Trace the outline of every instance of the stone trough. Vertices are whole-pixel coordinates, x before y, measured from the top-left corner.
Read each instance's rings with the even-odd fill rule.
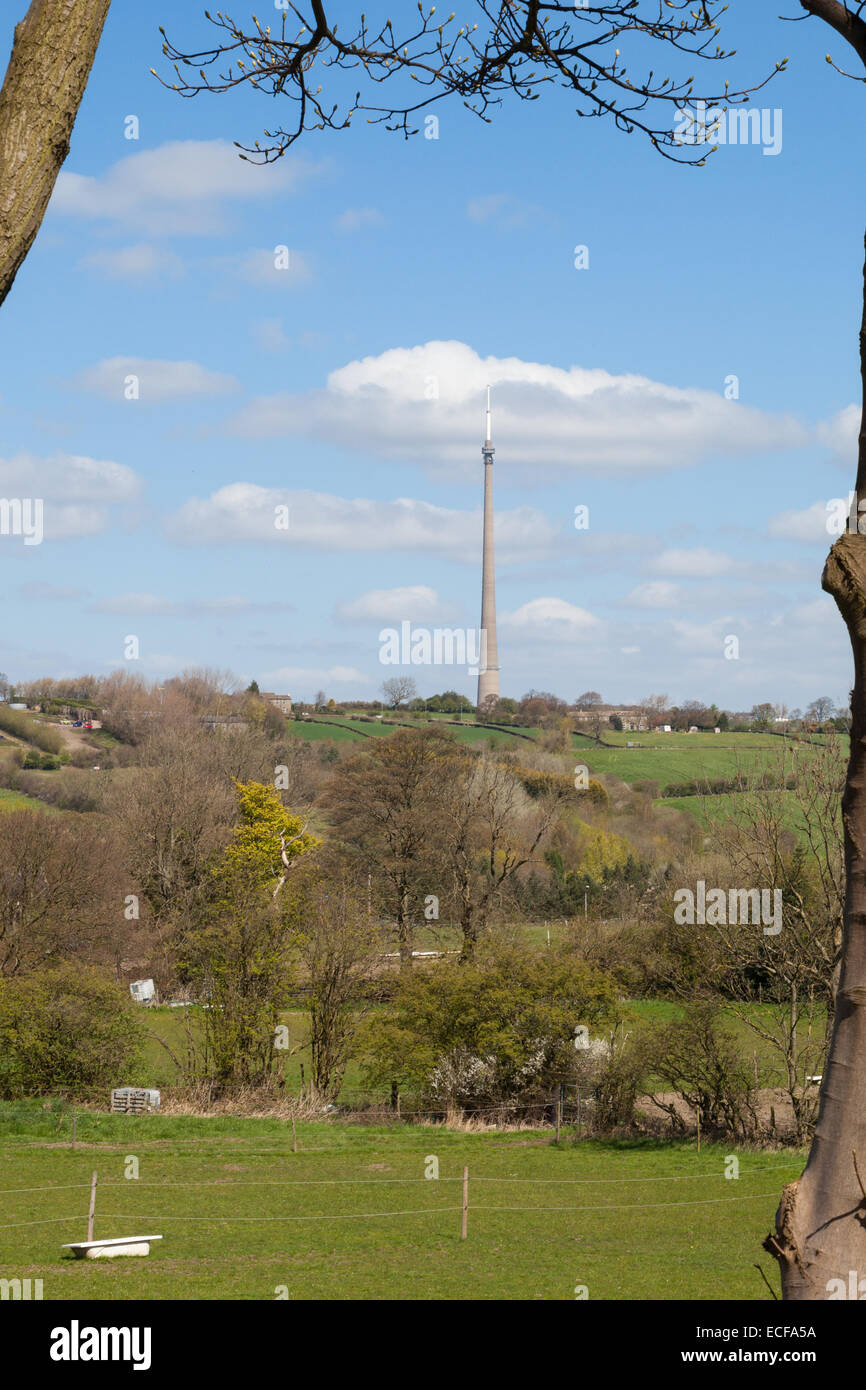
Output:
[[[150,1252],[150,1242],[161,1239],[162,1235],[141,1235],[91,1241],[76,1242],[63,1245],[62,1248],[71,1250],[77,1259],[111,1258],[119,1256],[147,1256]]]

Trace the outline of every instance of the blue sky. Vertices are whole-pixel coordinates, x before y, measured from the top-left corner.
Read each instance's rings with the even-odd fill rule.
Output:
[[[785,23],[765,0],[733,0],[725,39],[739,51],[712,79],[744,86],[791,58],[754,104],[783,112],[781,151],[767,156],[758,145],[721,147],[703,170],[675,166],[602,121],[579,121],[565,92],[505,105],[488,126],[456,106],[440,105],[438,139],[404,139],[369,125],[305,136],[285,159],[265,169],[240,162],[231,141],[253,142],[274,119],[273,103],[251,92],[185,101],[158,85],[161,21],[180,44],[202,45],[209,31],[198,4],[141,5],[115,0],[63,172],[37,241],[0,313],[0,496],[44,498],[43,543],[0,535],[0,585],[5,599],[0,665],[14,680],[122,667],[126,637],[139,638],[138,672],[161,679],[193,664],[224,668],[295,697],[373,698],[393,669],[379,663],[380,630],[400,625],[476,627],[479,617],[483,386],[493,384],[501,682],[504,695],[548,688],[569,699],[590,687],[619,702],[658,692],[744,709],[764,699],[801,707],[820,693],[842,700],[851,684],[848,640],[832,601],[820,591],[827,500],[846,495],[854,474],[861,268],[866,201],[850,153],[863,119],[863,91],[825,64],[827,50],[847,62],[841,43],[819,22]],[[420,693],[476,686],[464,667],[413,667]],[[274,507],[289,506],[289,530],[274,528]],[[589,507],[589,528],[574,529],[575,506]],[[289,269],[274,268],[275,247],[289,247]],[[15,15],[4,17],[0,39],[8,52]],[[588,247],[589,268],[575,269],[575,246]],[[127,377],[138,377],[138,399],[123,398]],[[724,398],[729,377],[738,377],[739,400]]]

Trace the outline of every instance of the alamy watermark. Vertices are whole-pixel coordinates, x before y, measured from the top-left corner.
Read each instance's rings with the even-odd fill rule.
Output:
[[[17,1277],[12,1279],[0,1278],[0,1300],[24,1301],[43,1300],[43,1282],[41,1278],[34,1279],[26,1278],[22,1279]]]
[[[846,531],[851,534],[866,534],[866,497],[858,500],[856,492],[850,491],[847,498],[831,498],[826,504],[827,517],[826,522],[827,533],[832,536],[838,536]]]
[[[739,145],[761,145],[763,155],[776,156],[782,152],[782,139],[783,113],[781,108],[733,107],[708,107],[705,101],[697,101],[694,108],[677,108],[673,137],[676,144]]]
[[[705,881],[698,880],[695,893],[690,888],[677,889],[674,894],[674,921],[679,925],[763,925],[763,935],[777,936],[782,931],[782,891],[778,889],[733,889],[712,888],[707,890]]]
[[[43,521],[44,503],[42,498],[0,498],[0,536],[22,536],[26,545],[38,545],[42,543],[44,532]]]
[[[387,628],[379,632],[379,659],[382,664],[405,665],[466,665],[469,675],[476,675],[487,669],[487,629],[413,628],[410,621],[402,621],[399,629]]]

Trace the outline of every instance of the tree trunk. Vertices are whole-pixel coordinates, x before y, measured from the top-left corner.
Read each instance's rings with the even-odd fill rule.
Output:
[[[866,538],[858,529],[845,532],[833,545],[824,570],[821,586],[833,595],[848,628],[854,656],[850,758],[842,804],[845,850],[846,886],[839,990],[829,1054],[821,1088],[818,1121],[803,1177],[784,1188],[774,1231],[764,1245],[780,1262],[784,1300],[820,1302],[849,1288],[850,1271],[866,1281],[866,1193],[859,1179],[866,1176]],[[856,502],[866,498],[866,268],[864,264],[864,298],[860,337],[863,408],[859,440]]]
[[[412,943],[413,938],[408,887],[404,884],[401,889],[399,905],[398,926],[398,942],[400,971],[410,970],[413,962]]]
[[[24,19],[15,28],[13,48],[0,95],[0,304],[5,299],[38,231],[59,172],[69,150],[70,137],[100,39],[111,0],[33,0]]]

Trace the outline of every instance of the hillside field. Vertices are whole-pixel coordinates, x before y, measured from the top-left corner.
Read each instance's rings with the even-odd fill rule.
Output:
[[[42,1278],[45,1299],[294,1300],[573,1300],[582,1286],[590,1299],[770,1300],[770,1295],[754,1266],[759,1261],[774,1286],[777,1275],[760,1242],[771,1226],[781,1187],[802,1171],[802,1156],[695,1145],[575,1140],[566,1130],[558,1147],[547,1131],[455,1132],[436,1125],[372,1127],[326,1122],[298,1123],[298,1153],[292,1153],[290,1127],[282,1120],[109,1115],[78,1111],[78,1150],[72,1151],[69,1115],[29,1102],[0,1106],[1,1217],[0,1278]],[[74,1261],[60,1246],[85,1235],[91,1171],[98,1173],[95,1239],[137,1233],[162,1234],[146,1260]],[[459,1238],[463,1166],[470,1168],[468,1239]],[[739,1179],[725,1180],[726,1159],[733,1153],[740,1159]],[[129,1156],[139,1159],[139,1179],[125,1179]],[[439,1180],[425,1179],[431,1156],[439,1160]]]
[[[699,779],[731,778],[740,773],[753,772],[766,763],[774,763],[782,754],[786,741],[780,737],[768,734],[628,734],[605,731],[604,739],[614,747],[596,747],[591,739],[582,735],[575,735],[575,747],[592,773],[611,774],[630,784],[644,779],[658,782],[661,791],[669,784]],[[810,757],[809,744],[787,745],[798,749],[796,756]],[[627,747],[629,740],[636,746]]]

